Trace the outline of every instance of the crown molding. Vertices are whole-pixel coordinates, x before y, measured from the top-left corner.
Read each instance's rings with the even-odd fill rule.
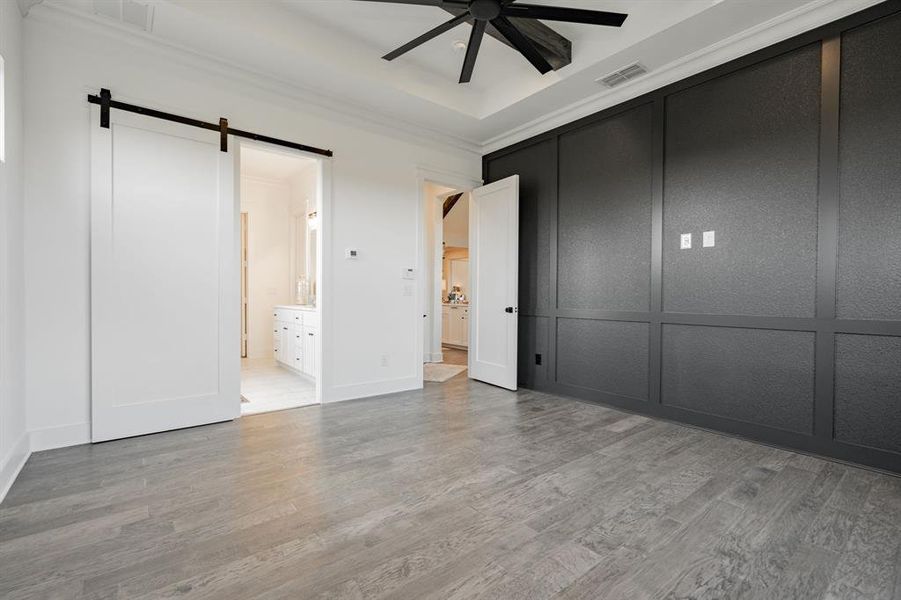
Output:
[[[29,19],[61,26],[77,25],[95,34],[150,51],[167,60],[259,89],[323,118],[345,122],[378,134],[420,144],[425,141],[457,151],[463,151],[482,156],[710,69],[878,4],[884,0],[816,0],[654,69],[651,73],[611,90],[605,90],[529,121],[486,140],[470,139],[403,120],[364,106],[332,97],[266,73],[218,59],[214,56],[90,14],[62,4],[31,0],[17,0]]]
[[[77,26],[93,35],[102,36],[152,53],[166,60],[239,83],[289,101],[294,108],[300,105],[307,111],[320,117],[353,125],[374,133],[422,145],[425,141],[457,151],[461,150],[481,156],[481,142],[409,122],[342,99],[335,98],[249,67],[221,60],[212,55],[88,13],[63,4],[42,2],[33,4],[28,14],[28,20],[63,27]]]
[[[884,0],[817,0],[750,28],[655,69],[648,75],[623,84],[612,90],[604,91],[542,116],[487,140],[481,146],[482,155],[498,150],[653,91],[733,60],[853,14],[882,2]]]

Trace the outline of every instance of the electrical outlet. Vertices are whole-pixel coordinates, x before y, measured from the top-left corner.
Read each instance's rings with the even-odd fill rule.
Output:
[[[704,231],[703,234],[702,245],[704,248],[715,247],[715,231]]]

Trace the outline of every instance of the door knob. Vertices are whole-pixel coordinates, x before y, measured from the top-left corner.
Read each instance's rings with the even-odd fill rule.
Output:
[[[514,312],[514,308],[515,307],[509,306],[504,309],[506,313],[512,313]]]

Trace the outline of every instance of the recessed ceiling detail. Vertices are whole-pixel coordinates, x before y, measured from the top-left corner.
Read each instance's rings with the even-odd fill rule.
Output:
[[[218,77],[226,72],[252,89],[269,89],[302,103],[306,110],[405,137],[462,148],[477,153],[490,151],[587,115],[870,6],[881,0],[536,0],[512,3],[609,11],[629,14],[622,27],[600,27],[588,24],[508,17],[531,41],[553,69],[542,75],[488,22],[470,84],[457,85],[472,26],[466,22],[388,63],[381,56],[468,10],[469,2],[440,4],[432,0],[419,0],[419,5],[353,0],[130,0],[153,8],[150,31],[143,31],[119,0],[44,0],[32,7],[27,18],[46,26],[60,27],[59,34],[105,40],[105,32],[148,52],[208,69]],[[649,73],[608,89],[598,79],[639,61]],[[98,5],[106,2],[108,11],[98,12]]]
[[[466,51],[459,83],[470,83],[484,34],[490,25],[499,34],[499,38],[513,47],[542,75],[556,68],[544,55],[536,42],[518,22],[538,19],[615,27],[621,27],[628,15],[623,13],[520,3],[514,4],[518,0],[365,0],[401,4],[436,6],[456,14],[453,18],[433,28],[382,57],[386,60],[391,61],[462,24],[467,23],[473,25]]]

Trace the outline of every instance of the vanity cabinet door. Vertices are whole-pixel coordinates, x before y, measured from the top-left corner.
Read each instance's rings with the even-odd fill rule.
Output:
[[[460,340],[459,345],[468,347],[469,337],[469,312],[468,308],[462,308],[460,311]]]
[[[450,343],[450,308],[446,306],[442,306],[442,322],[441,333],[442,343]]]
[[[277,361],[281,361],[281,343],[280,324],[275,320],[272,327],[273,331],[273,356]]]
[[[460,345],[462,342],[462,323],[461,316],[462,312],[459,306],[450,306],[449,328],[448,343],[455,345]]]
[[[303,371],[304,351],[303,346],[304,328],[299,325],[294,325],[291,329],[291,336],[293,352],[293,357],[292,366],[299,371]]]
[[[441,344],[450,344],[450,307],[442,306],[441,309]]]
[[[303,337],[303,355],[302,372],[314,378],[316,374],[316,338],[319,332],[315,329],[305,329]]]
[[[279,360],[283,363],[289,366],[293,366],[294,360],[294,349],[293,326],[289,323],[281,320],[278,324],[280,343]]]

